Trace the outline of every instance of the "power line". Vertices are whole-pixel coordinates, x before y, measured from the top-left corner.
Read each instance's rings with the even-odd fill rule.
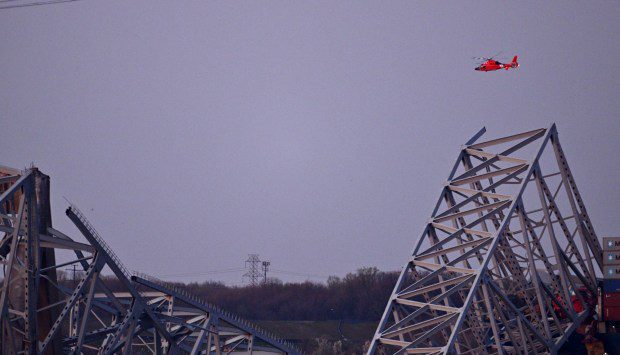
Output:
[[[18,4],[14,4],[10,5],[0,6],[0,9],[7,9],[18,8],[36,6],[48,5],[62,3],[81,1],[82,0],[50,0],[48,1],[41,1],[29,3]],[[9,2],[10,1],[17,1],[15,0],[2,0],[0,2],[5,3]]]
[[[230,268],[226,269],[215,270],[196,272],[180,273],[170,274],[158,275],[161,277],[183,277],[196,276],[205,275],[216,274],[229,273],[240,272],[245,270],[245,268]]]
[[[329,276],[324,275],[310,274],[303,273],[291,271],[275,269],[271,269],[273,273],[277,273],[295,276],[308,277],[312,278],[327,279]]]
[[[246,263],[246,267],[221,269],[198,272],[177,273],[171,274],[159,274],[159,278],[181,278],[205,275],[210,275],[234,273],[245,271],[247,271],[243,276],[244,278],[248,278],[251,285],[259,285],[261,278],[263,283],[267,283],[268,271],[276,274],[317,279],[326,279],[330,276],[325,275],[311,274],[300,272],[277,269],[270,268],[270,261],[261,261],[256,254],[250,254]],[[256,255],[258,262],[254,266],[254,271],[252,271],[252,263],[255,263],[251,258],[252,255]],[[252,278],[249,274],[254,274],[254,283],[252,283]]]
[[[243,276],[244,278],[248,277],[251,285],[253,279],[249,276],[252,272],[252,266],[255,270],[255,284],[259,284],[260,278],[264,282],[266,282],[268,272],[285,275],[318,279],[327,279],[329,275],[310,274],[301,272],[286,270],[271,268],[271,261],[261,261],[258,254],[254,254],[250,254],[246,263],[246,267],[230,268],[212,270],[196,272],[192,272],[168,274],[159,274],[159,277],[164,278],[178,277],[180,278],[205,275],[225,274],[230,273],[236,273],[248,270]],[[254,266],[250,264],[255,262],[250,258],[255,255],[258,261]]]

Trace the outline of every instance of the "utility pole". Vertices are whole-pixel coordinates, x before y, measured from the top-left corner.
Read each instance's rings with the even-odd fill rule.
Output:
[[[258,285],[259,280],[261,276],[261,273],[259,269],[261,267],[259,266],[261,262],[258,254],[248,254],[248,258],[245,262],[245,266],[250,269],[242,276],[248,278],[252,286]]]
[[[77,274],[76,264],[74,264],[73,263],[72,268],[67,268],[64,270],[72,271],[73,277],[72,276],[73,288],[77,287],[76,286],[76,272]]]
[[[266,284],[267,282],[267,275],[268,269],[270,265],[270,261],[262,261],[262,267],[264,275],[263,283]]]

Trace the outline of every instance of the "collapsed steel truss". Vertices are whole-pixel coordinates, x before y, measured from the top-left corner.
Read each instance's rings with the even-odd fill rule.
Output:
[[[555,353],[577,327],[593,313],[595,304],[588,301],[597,294],[596,266],[600,272],[602,260],[601,248],[559,142],[556,126],[478,143],[482,130],[463,146],[427,224],[398,280],[371,344],[369,353],[404,354]],[[573,301],[580,302],[583,308],[573,306]]]
[[[245,321],[163,282],[141,275],[131,275],[75,205],[68,208],[66,214],[85,238],[85,242],[77,241],[52,227],[49,200],[49,178],[34,168],[23,171],[0,167],[0,262],[4,269],[0,301],[0,351],[4,354],[26,353],[31,354],[91,353],[192,354],[251,353],[257,351],[263,353],[294,354],[298,352],[293,346],[261,330]],[[76,264],[83,272],[72,286],[59,281],[57,269]],[[62,251],[71,255],[69,261],[56,262],[57,253]]]

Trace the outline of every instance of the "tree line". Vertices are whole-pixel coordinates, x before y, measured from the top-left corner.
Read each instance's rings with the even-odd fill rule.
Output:
[[[179,283],[175,285],[186,288],[190,292],[222,308],[250,319],[259,320],[337,320],[376,321],[380,319],[398,277],[397,272],[383,272],[374,267],[364,267],[341,278],[333,276],[329,277],[326,283],[320,283],[307,281],[300,283],[284,283],[274,280],[255,286],[227,286],[219,282],[206,281],[201,283],[195,282],[187,284]]]
[[[313,321],[336,320],[363,321],[379,321],[398,277],[398,272],[383,272],[374,267],[364,267],[343,277],[330,276],[326,283],[306,281],[299,283],[284,283],[277,279],[268,279],[268,282],[253,286],[228,286],[220,282],[209,281],[188,283],[172,282],[175,286],[186,289],[192,294],[235,314],[242,315],[245,319],[262,320],[308,320]],[[75,281],[71,272],[58,271],[58,282],[71,289]],[[104,283],[113,291],[125,289],[115,277],[102,276]],[[82,275],[78,271],[78,280]]]

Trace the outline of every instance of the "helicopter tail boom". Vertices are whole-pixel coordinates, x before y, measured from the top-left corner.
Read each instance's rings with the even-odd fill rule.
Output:
[[[519,56],[515,55],[511,63],[511,66],[514,68],[518,67],[519,65],[517,61],[518,57]]]

